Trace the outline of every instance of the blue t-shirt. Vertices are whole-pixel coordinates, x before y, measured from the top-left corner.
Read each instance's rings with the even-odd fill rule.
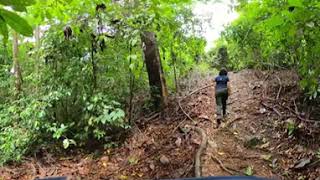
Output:
[[[227,84],[229,80],[228,76],[220,76],[220,75],[215,78],[216,85],[216,89],[225,89],[227,88]]]

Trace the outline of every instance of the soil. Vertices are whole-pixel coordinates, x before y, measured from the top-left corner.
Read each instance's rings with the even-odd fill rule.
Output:
[[[11,164],[0,168],[0,179],[16,179],[23,180],[49,176],[67,176],[71,179],[107,179],[114,180],[179,178],[184,177],[194,177],[194,171],[195,155],[201,143],[201,136],[185,125],[195,126],[204,130],[208,139],[207,145],[201,156],[201,176],[240,175],[251,175],[279,179],[305,179],[318,180],[320,176],[320,162],[316,152],[320,149],[319,130],[318,115],[314,112],[319,112],[318,105],[313,105],[311,109],[305,105],[297,86],[298,79],[297,74],[291,71],[263,72],[247,70],[235,73],[230,73],[232,92],[228,101],[228,115],[218,129],[215,119],[215,107],[214,86],[202,89],[211,83],[212,76],[197,77],[185,91],[183,97],[172,97],[170,106],[163,113],[155,113],[139,118],[126,141],[120,147],[103,150],[102,155],[79,153],[75,155],[53,155],[47,152],[40,158],[31,157],[27,158],[20,164]],[[287,127],[292,122],[296,128],[289,132]],[[199,88],[203,90],[192,91]],[[191,96],[185,96],[192,92]]]

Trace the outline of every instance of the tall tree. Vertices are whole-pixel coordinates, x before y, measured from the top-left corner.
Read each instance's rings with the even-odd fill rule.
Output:
[[[161,64],[160,54],[155,35],[155,33],[151,32],[144,32],[142,36],[142,43],[143,41],[145,47],[144,48],[145,61],[147,69],[149,81],[151,96],[153,100],[154,105],[157,107],[163,107],[167,106],[168,101],[167,103],[168,92],[164,76],[163,71]]]
[[[18,35],[14,30],[13,35],[13,66],[13,70],[15,78],[15,83],[16,93],[19,94],[22,90],[22,77],[21,70],[19,62],[19,46]]]

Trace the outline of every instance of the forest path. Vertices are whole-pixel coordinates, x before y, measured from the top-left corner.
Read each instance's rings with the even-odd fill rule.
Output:
[[[253,90],[255,83],[262,83],[255,75],[253,71],[242,71],[238,73],[230,73],[229,75],[231,82],[232,92],[228,100],[228,107],[227,105],[228,116],[219,129],[215,129],[206,125],[205,126],[201,125],[206,130],[208,137],[208,145],[202,159],[203,165],[202,172],[203,176],[232,175],[243,175],[245,172],[250,174],[249,169],[252,169],[252,175],[267,177],[274,177],[273,169],[269,165],[270,163],[267,158],[271,155],[254,147],[261,142],[254,142],[264,138],[262,138],[257,126],[261,125],[259,121],[260,98],[260,94]],[[214,89],[211,88],[207,90],[210,95],[212,104],[214,111],[215,107]],[[261,146],[267,146],[269,143],[262,139]]]
[[[204,130],[208,139],[207,146],[201,156],[201,168],[202,176],[237,175],[243,175],[245,172],[250,175],[284,179],[296,179],[301,176],[307,179],[316,179],[320,173],[320,167],[315,165],[303,171],[293,168],[302,159],[312,157],[320,144],[319,138],[311,138],[307,136],[289,137],[285,128],[287,117],[292,118],[296,116],[283,107],[292,107],[291,99],[297,97],[297,86],[298,78],[295,73],[289,71],[270,73],[248,70],[229,74],[231,81],[232,93],[228,101],[228,109],[229,115],[220,128],[216,128],[214,87],[202,88],[212,84],[213,75],[191,75],[186,78],[186,82],[181,82],[184,87],[184,94],[179,97],[171,97],[169,108],[163,113],[139,114],[134,127],[122,145],[118,147],[99,150],[99,146],[93,146],[92,149],[96,149],[95,153],[77,151],[64,154],[44,152],[39,153],[35,156],[25,158],[21,164],[10,164],[4,167],[0,167],[0,179],[8,179],[30,180],[36,177],[55,176],[69,176],[73,179],[97,179],[118,180],[157,179],[189,177],[195,177],[195,155],[201,143],[202,139],[196,132],[185,129],[186,125],[196,126]],[[190,95],[189,93],[199,88],[203,89]],[[279,80],[284,82],[279,89]],[[273,108],[263,107],[263,103]],[[275,100],[278,95],[282,96],[279,100]]]

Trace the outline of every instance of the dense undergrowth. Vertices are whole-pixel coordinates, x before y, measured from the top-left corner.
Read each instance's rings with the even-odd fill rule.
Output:
[[[128,3],[73,0],[69,2],[59,1],[39,1],[27,0],[23,2],[14,1],[10,3],[0,1],[0,21],[5,20],[0,26],[0,31],[3,35],[2,40],[0,62],[0,164],[12,161],[19,161],[25,154],[32,154],[42,148],[53,151],[64,148],[85,147],[89,144],[97,143],[108,147],[117,145],[118,135],[129,130],[131,125],[132,98],[139,93],[143,92],[148,98],[149,87],[141,39],[145,31],[152,31],[156,33],[163,69],[170,92],[174,93],[177,89],[177,80],[186,75],[191,68],[197,67],[205,72],[210,66],[200,60],[204,53],[205,41],[199,34],[197,30],[199,26],[191,11],[191,1],[147,1],[143,3],[136,1]],[[35,29],[34,40],[14,35],[8,34],[8,27],[24,36],[32,34],[32,27],[14,12],[7,13],[3,8],[11,5],[16,12],[28,11],[26,18]],[[147,97],[144,103],[145,108],[152,109]],[[11,18],[19,23],[12,23]],[[13,40],[19,40],[19,44]]]

